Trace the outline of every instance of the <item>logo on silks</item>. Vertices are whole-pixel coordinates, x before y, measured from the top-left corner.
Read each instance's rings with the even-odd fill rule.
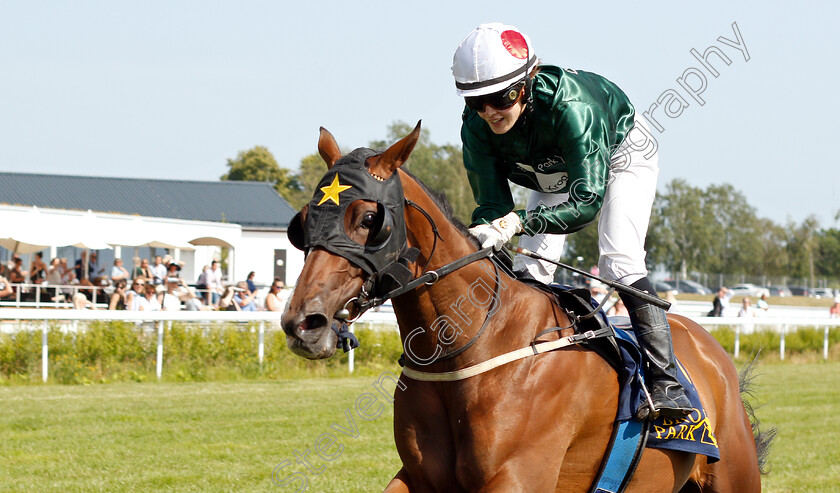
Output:
[[[339,159],[321,180],[309,205],[305,224],[301,224],[301,214],[295,216],[289,226],[289,240],[298,248],[305,251],[315,247],[320,247],[345,258],[372,276],[385,277],[389,275],[400,280],[409,275],[408,270],[397,262],[407,249],[404,215],[404,196],[400,180],[396,172],[383,181],[370,174],[365,164],[367,159],[378,154],[371,149],[359,148]],[[378,203],[377,217],[366,244],[362,245],[352,240],[344,230],[344,219],[348,206],[358,199]],[[391,286],[383,286],[379,289],[387,289]],[[398,277],[394,271],[399,271]]]

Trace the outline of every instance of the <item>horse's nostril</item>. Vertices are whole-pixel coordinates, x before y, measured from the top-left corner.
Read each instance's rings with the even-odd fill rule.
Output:
[[[328,323],[327,317],[322,314],[313,314],[306,316],[300,325],[300,330],[303,331],[319,329],[325,327]]]

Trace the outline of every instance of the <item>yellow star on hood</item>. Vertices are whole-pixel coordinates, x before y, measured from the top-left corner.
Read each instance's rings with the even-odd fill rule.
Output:
[[[332,182],[329,186],[321,187],[320,189],[324,194],[324,195],[317,205],[321,205],[328,200],[332,200],[336,205],[340,205],[339,202],[339,194],[344,191],[353,187],[346,185],[341,185],[339,182],[338,174],[336,174]]]

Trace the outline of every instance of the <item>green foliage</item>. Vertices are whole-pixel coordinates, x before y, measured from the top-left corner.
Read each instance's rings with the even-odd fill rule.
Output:
[[[164,329],[164,361],[162,379],[168,381],[200,381],[258,379],[280,379],[292,377],[347,375],[348,355],[339,351],[330,360],[312,361],[298,357],[288,350],[282,329],[268,327],[265,334],[265,352],[263,364],[258,361],[259,324],[209,324],[196,326],[174,323]],[[123,321],[97,322],[78,332],[63,331],[57,326],[50,327],[48,335],[50,381],[63,384],[80,384],[154,380],[157,346],[157,327],[151,324],[137,325]],[[13,334],[0,334],[0,383],[40,382],[41,368],[41,329],[20,331]],[[374,330],[358,325],[355,330],[363,345],[355,353],[357,371],[365,375],[394,368],[402,350],[398,332],[391,330]]]
[[[816,275],[840,279],[840,230],[835,228],[819,230],[816,235],[815,260],[815,265]]]
[[[817,220],[812,216],[797,224],[790,222],[782,227],[771,220],[757,217],[755,209],[748,204],[744,195],[729,184],[711,185],[704,189],[690,186],[685,180],[675,179],[666,186],[665,192],[658,195],[655,201],[646,243],[649,261],[662,264],[674,273],[679,272],[684,279],[689,272],[721,273],[738,275],[810,278],[812,286],[815,276],[840,278],[840,231],[834,229],[820,230]]]
[[[275,158],[267,148],[262,146],[257,146],[246,151],[240,151],[235,159],[227,159],[227,165],[230,170],[219,178],[224,181],[248,181],[267,182],[272,184],[278,192],[282,196],[294,207],[299,208],[296,204],[305,203],[305,194],[297,176],[287,169],[279,166]]]
[[[810,327],[805,327],[792,331],[785,332],[785,353],[796,354],[819,352],[823,351],[824,337],[824,328]],[[740,351],[742,355],[746,355],[780,351],[781,335],[776,330],[759,330],[748,334],[740,333]],[[710,332],[726,351],[731,354],[734,352],[735,332],[730,326],[720,326]],[[832,328],[829,332],[829,348],[833,347],[840,342],[840,329]]]

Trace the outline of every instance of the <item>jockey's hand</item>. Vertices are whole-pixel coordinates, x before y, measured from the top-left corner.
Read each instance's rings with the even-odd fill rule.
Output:
[[[522,232],[522,224],[518,216],[515,212],[511,212],[505,216],[497,219],[488,224],[481,224],[470,228],[470,232],[478,239],[483,248],[493,247],[497,251],[516,234]]]

